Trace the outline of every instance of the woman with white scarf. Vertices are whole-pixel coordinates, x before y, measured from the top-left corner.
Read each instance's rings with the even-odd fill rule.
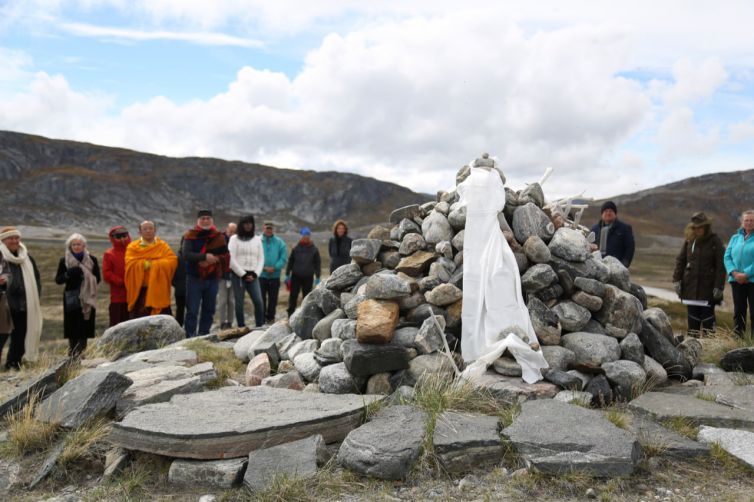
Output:
[[[40,276],[36,264],[21,241],[21,233],[14,227],[5,227],[0,229],[0,253],[3,264],[3,272],[0,276],[0,290],[4,290],[10,311],[13,327],[10,334],[0,334],[0,357],[6,341],[10,337],[10,344],[5,369],[20,369],[21,361],[24,356],[31,361],[37,360],[43,320],[39,299],[41,288]]]
[[[74,357],[79,356],[86,348],[88,338],[93,338],[95,333],[95,326],[97,285],[100,281],[100,271],[96,257],[90,255],[86,247],[86,239],[80,234],[74,233],[67,239],[65,247],[65,255],[60,260],[55,280],[56,284],[65,284],[64,293],[64,337],[68,339],[69,345],[69,356]]]

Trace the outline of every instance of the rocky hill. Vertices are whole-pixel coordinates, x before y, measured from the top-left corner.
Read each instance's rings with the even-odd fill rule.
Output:
[[[386,220],[392,208],[427,200],[429,196],[416,193],[402,186],[348,173],[282,169],[263,165],[209,158],[173,158],[121,149],[5,131],[0,131],[0,182],[3,187],[3,201],[0,205],[0,224],[18,224],[81,230],[99,233],[115,224],[124,223],[132,227],[140,220],[153,219],[161,226],[161,233],[177,233],[193,222],[197,208],[213,208],[217,221],[223,223],[247,213],[255,214],[259,223],[264,219],[272,219],[285,229],[293,230],[303,225],[326,229],[338,218],[345,218],[353,227]]]
[[[689,222],[691,214],[696,211],[704,211],[715,220],[713,228],[725,242],[739,226],[738,218],[743,210],[754,208],[754,197],[751,190],[754,185],[754,169],[742,171],[710,174],[691,178],[630,194],[617,196],[610,199],[616,202],[619,209],[619,218],[633,225],[637,233],[649,235],[661,235],[682,236],[685,225]],[[586,211],[582,222],[590,226],[599,220],[599,208],[604,200],[590,202],[590,208]]]

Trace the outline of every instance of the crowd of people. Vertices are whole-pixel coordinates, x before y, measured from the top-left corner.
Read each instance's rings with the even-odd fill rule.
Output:
[[[212,211],[202,210],[197,213],[196,225],[184,233],[177,253],[157,235],[157,225],[151,221],[143,221],[138,225],[139,237],[133,241],[126,227],[114,226],[108,234],[112,246],[104,253],[101,271],[98,259],[89,253],[86,237],[76,232],[66,239],[64,253],[59,262],[54,282],[63,286],[64,336],[69,342],[69,355],[77,356],[86,349],[88,339],[94,338],[98,285],[103,278],[110,288],[109,326],[131,319],[158,314],[173,315],[171,304],[175,301],[175,317],[190,337],[208,334],[219,308],[221,328],[231,328],[234,316],[237,327],[246,326],[244,307],[247,292],[253,305],[255,326],[261,326],[275,322],[282,273],[285,268],[284,285],[289,290],[288,315],[293,315],[300,297],[304,297],[319,283],[321,276],[321,258],[308,227],[301,228],[299,241],[289,253],[285,242],[275,234],[275,224],[264,221],[262,233],[257,235],[254,215],[246,215],[222,232],[215,227]],[[694,213],[685,230],[684,244],[676,258],[673,280],[675,291],[687,306],[689,334],[715,332],[715,308],[722,300],[726,279],[731,285],[734,310],[734,332],[740,337],[746,332],[747,310],[751,326],[754,317],[754,209],[741,214],[741,226],[725,246],[720,238],[711,231],[712,221],[704,212]],[[21,240],[21,232],[15,227],[0,228],[0,361],[6,342],[10,340],[5,369],[19,369],[24,356],[33,362],[37,358],[42,328],[41,277],[36,263]],[[632,227],[617,219],[618,207],[610,200],[601,207],[601,219],[592,229],[596,239],[591,249],[616,258],[629,268],[635,248]],[[351,240],[346,222],[340,219],[334,223],[328,246],[331,272],[350,261]]]
[[[300,295],[305,296],[319,283],[321,275],[321,259],[308,227],[301,228],[299,241],[289,253],[285,242],[275,234],[275,224],[270,221],[264,222],[262,235],[257,234],[254,215],[246,215],[237,222],[229,224],[224,232],[217,230],[211,210],[202,210],[197,213],[196,225],[184,233],[176,252],[157,235],[157,225],[152,221],[143,221],[138,226],[138,238],[133,240],[126,226],[115,226],[107,233],[112,246],[104,253],[101,270],[99,260],[89,252],[86,238],[77,232],[68,237],[55,277],[56,284],[63,285],[63,333],[69,344],[69,355],[75,357],[86,349],[88,339],[95,337],[95,326],[98,286],[102,279],[110,286],[109,325],[113,326],[124,321],[157,314],[173,315],[172,304],[175,300],[175,317],[189,338],[208,334],[218,309],[221,328],[232,328],[234,317],[237,327],[245,327],[245,294],[249,293],[254,311],[254,324],[258,327],[275,322],[282,273],[285,268],[284,284],[290,290],[288,310],[290,316],[295,310]],[[6,342],[10,340],[5,369],[19,369],[23,358],[33,361],[37,359],[43,319],[40,303],[42,281],[37,264],[22,242],[20,231],[14,227],[0,228],[0,361]],[[346,222],[337,220],[329,244],[331,271],[350,260],[351,240]]]

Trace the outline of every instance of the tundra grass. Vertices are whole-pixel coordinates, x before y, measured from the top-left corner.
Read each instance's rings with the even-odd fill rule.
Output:
[[[205,340],[191,340],[184,343],[183,347],[196,352],[198,361],[200,363],[209,361],[213,363],[217,375],[216,379],[206,385],[210,388],[218,388],[223,386],[228,378],[244,380],[245,367],[244,363],[236,357],[232,349],[219,347]]]

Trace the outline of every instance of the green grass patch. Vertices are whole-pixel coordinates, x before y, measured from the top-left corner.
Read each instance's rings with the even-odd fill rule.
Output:
[[[603,409],[603,414],[606,419],[612,423],[617,427],[623,429],[627,429],[629,422],[629,418],[625,411],[625,407],[617,404],[613,404]]]
[[[698,425],[692,420],[686,417],[672,417],[674,418],[667,419],[661,422],[661,425],[682,435],[691,439],[696,440],[698,435],[699,429]]]
[[[208,388],[217,388],[222,387],[227,379],[231,378],[243,381],[246,367],[244,363],[236,357],[234,351],[230,348],[219,347],[205,340],[191,340],[182,344],[184,348],[197,352],[198,363],[207,362],[212,362],[218,377],[207,384]]]
[[[695,394],[695,398],[702,400],[711,402],[715,402],[716,400],[716,395],[711,393],[709,393],[702,391],[700,391]]]

